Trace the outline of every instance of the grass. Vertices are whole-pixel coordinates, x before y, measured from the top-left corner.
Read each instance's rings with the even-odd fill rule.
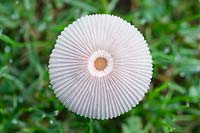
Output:
[[[166,132],[183,132],[187,133],[200,132],[200,1],[196,0],[185,1],[177,0],[157,0],[153,1],[147,0],[140,1],[122,0],[100,0],[98,1],[90,0],[17,0],[4,0],[0,5],[0,92],[1,96],[0,101],[0,132],[8,133],[13,132],[25,133],[36,132],[53,132],[114,132],[132,133],[135,132]],[[143,101],[135,108],[126,114],[111,120],[98,121],[80,117],[69,111],[58,101],[49,85],[49,77],[47,67],[50,53],[54,46],[57,35],[68,25],[81,16],[96,13],[108,13],[120,16],[137,27],[143,33],[149,44],[152,53],[154,66],[154,72],[153,79],[151,83],[151,89],[148,93]]]

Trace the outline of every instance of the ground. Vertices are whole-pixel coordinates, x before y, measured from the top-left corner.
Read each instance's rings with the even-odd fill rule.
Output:
[[[187,133],[200,132],[200,1],[196,0],[192,0],[188,1],[184,0],[142,0],[75,0],[1,0],[0,5],[0,92],[1,96],[0,101],[0,132],[4,133],[21,132],[19,133],[42,132],[88,132],[92,130],[95,132],[121,132],[125,133],[142,132],[166,132],[183,132]],[[127,113],[114,119],[101,121],[97,120],[90,121],[89,119],[78,116],[71,112],[62,105],[55,96],[49,82],[48,65],[49,56],[54,45],[57,37],[64,28],[81,16],[95,13],[102,13],[113,14],[121,17],[137,27],[142,33],[146,39],[152,53],[154,70],[150,90],[140,104]]]

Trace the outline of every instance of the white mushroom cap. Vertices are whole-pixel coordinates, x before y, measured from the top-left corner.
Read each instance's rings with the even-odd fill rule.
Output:
[[[143,98],[146,92],[148,91],[150,82],[152,77],[152,61],[149,49],[147,44],[141,33],[131,24],[118,17],[110,15],[90,15],[82,17],[65,28],[58,37],[56,43],[49,60],[49,70],[52,87],[59,100],[70,110],[82,116],[99,119],[109,119],[120,115],[130,110],[138,104]]]

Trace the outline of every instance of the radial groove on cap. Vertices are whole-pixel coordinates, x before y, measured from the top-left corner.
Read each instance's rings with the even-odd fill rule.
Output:
[[[136,106],[143,98],[146,92],[148,91],[150,82],[152,77],[152,60],[148,46],[142,34],[131,24],[118,17],[110,15],[91,15],[82,17],[65,28],[58,37],[56,41],[55,47],[50,56],[49,65],[49,71],[52,87],[59,100],[70,110],[82,116],[99,119],[108,119],[116,117],[130,110],[131,108]],[[106,67],[102,69],[96,69],[94,63],[97,58],[102,58],[106,59]]]

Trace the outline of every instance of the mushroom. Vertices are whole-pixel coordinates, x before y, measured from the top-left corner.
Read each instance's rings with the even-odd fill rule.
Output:
[[[138,104],[143,99],[146,92],[148,91],[150,82],[152,77],[152,60],[148,46],[142,34],[132,25],[119,17],[111,15],[100,14],[98,15],[91,15],[82,17],[65,28],[58,37],[56,41],[55,47],[50,55],[49,66],[50,82],[51,80],[52,87],[57,98],[71,111],[82,116],[97,119],[110,119],[118,116],[130,110]]]

